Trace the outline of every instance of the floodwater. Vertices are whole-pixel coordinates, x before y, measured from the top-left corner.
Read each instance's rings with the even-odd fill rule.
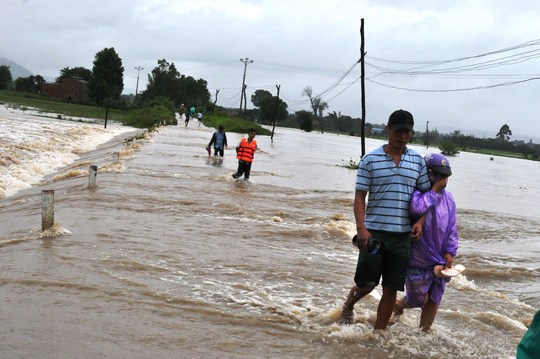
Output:
[[[392,322],[387,331],[372,331],[381,287],[357,304],[353,326],[337,325],[342,303],[352,285],[358,250],[349,242],[355,230],[353,204],[356,172],[339,166],[343,161],[358,160],[361,150],[359,138],[278,128],[273,142],[266,136],[256,136],[260,149],[256,154],[250,181],[234,181],[231,176],[237,165],[234,148],[242,135],[228,132],[229,147],[223,159],[207,156],[205,148],[214,130],[197,125],[163,127],[133,147],[122,144],[125,138],[135,133],[133,129],[119,127],[103,130],[101,126],[41,118],[29,113],[0,107],[0,190],[0,260],[3,266],[0,275],[0,358],[209,358],[511,358],[540,304],[540,219],[539,162],[466,153],[450,158],[453,171],[448,187],[457,201],[460,247],[455,261],[468,269],[449,283],[431,332],[423,333],[418,328],[420,310],[414,308]],[[55,190],[55,223],[52,233],[41,233],[41,190]],[[98,165],[97,186],[88,190],[88,164]],[[368,152],[384,142],[366,139]],[[112,164],[112,152],[120,152],[120,164]],[[426,148],[412,147],[424,155]]]

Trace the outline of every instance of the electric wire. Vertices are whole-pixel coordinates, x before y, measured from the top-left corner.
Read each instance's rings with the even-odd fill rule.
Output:
[[[447,63],[456,62],[477,58],[483,57],[495,54],[511,51],[525,47],[539,45],[540,43],[540,39],[536,39],[524,43],[506,48],[472,56],[462,57],[453,59],[443,60],[419,61],[390,60],[376,57],[370,55],[366,55],[368,58],[383,62],[402,64],[415,64],[434,65],[438,65]]]
[[[523,80],[510,82],[500,83],[492,85],[481,86],[475,87],[456,89],[445,89],[441,90],[423,89],[413,89],[395,86],[390,85],[381,83],[370,79],[366,79],[366,80],[379,85],[390,88],[409,91],[414,92],[435,92],[433,93],[442,92],[459,92],[470,91],[474,90],[487,89],[504,86],[508,86],[527,82],[536,80],[540,80],[540,77],[534,77]]]

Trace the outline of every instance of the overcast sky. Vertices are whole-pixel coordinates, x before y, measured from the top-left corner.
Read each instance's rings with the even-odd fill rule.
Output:
[[[281,85],[280,97],[288,103],[290,112],[310,108],[301,92],[308,85],[330,105],[328,111],[361,118],[360,64],[347,73],[360,58],[360,19],[365,18],[366,84],[366,121],[372,123],[385,123],[391,111],[402,108],[413,112],[418,130],[425,131],[427,120],[431,129],[437,128],[441,132],[460,131],[493,138],[503,124],[509,124],[515,138],[539,140],[540,46],[540,1],[473,0],[469,1],[388,1],[378,0],[326,1],[264,0],[257,1],[225,0],[161,1],[115,0],[1,0],[0,56],[20,64],[35,74],[55,78],[64,66],[92,68],[95,54],[106,47],[114,47],[124,63],[124,93],[135,93],[137,77],[136,67],[140,65],[139,92],[145,90],[148,74],[161,58],[173,63],[183,75],[206,79],[212,97],[219,88],[218,104],[227,107],[239,107],[244,65],[239,59],[248,58],[254,61],[247,65],[246,81],[248,99],[255,90],[264,89],[276,94],[276,85]],[[470,58],[462,61],[436,63],[461,58]]]

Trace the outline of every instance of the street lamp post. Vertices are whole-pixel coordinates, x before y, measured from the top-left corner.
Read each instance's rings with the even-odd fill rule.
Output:
[[[138,71],[136,86],[136,90],[135,99],[135,104],[137,101],[138,90],[139,76],[140,70],[143,70],[144,68],[140,66],[138,66],[134,68]]]
[[[253,63],[253,60],[251,60],[248,58],[241,58],[240,61],[244,63],[244,68],[243,81],[241,94],[240,109],[240,115],[242,112],[242,108],[244,95],[245,87],[245,81],[247,65],[249,63]]]

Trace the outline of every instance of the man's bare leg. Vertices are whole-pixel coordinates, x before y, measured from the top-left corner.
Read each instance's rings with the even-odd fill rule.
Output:
[[[431,327],[434,321],[435,317],[437,313],[438,307],[436,303],[430,299],[425,303],[425,304],[422,310],[420,320],[420,326],[423,330],[424,331],[428,331]]]
[[[371,286],[365,286],[361,288],[356,285],[351,289],[346,301],[345,301],[339,322],[343,324],[349,325],[352,324],[354,315],[353,314],[353,309],[355,304],[362,298],[369,293],[375,288]]]
[[[391,317],[396,303],[397,291],[383,286],[383,292],[381,300],[380,300],[377,312],[377,318],[375,326],[375,329],[385,329]]]

